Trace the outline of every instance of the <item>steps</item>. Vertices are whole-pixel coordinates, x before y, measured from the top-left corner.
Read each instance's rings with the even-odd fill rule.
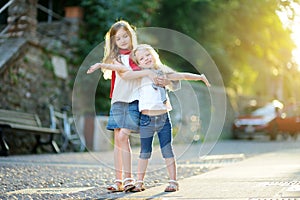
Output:
[[[10,38],[6,39],[1,39],[0,42],[0,53],[1,51],[0,58],[0,73],[1,73],[16,59],[21,55],[23,54],[26,49],[27,40],[24,38]]]

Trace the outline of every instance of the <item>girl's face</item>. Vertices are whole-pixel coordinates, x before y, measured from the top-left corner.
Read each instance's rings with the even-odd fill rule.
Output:
[[[153,67],[155,63],[154,57],[153,56],[150,52],[149,50],[145,49],[139,49],[141,50],[137,50],[135,54],[136,56],[137,61],[140,67],[145,68],[153,68]]]
[[[130,49],[131,47],[131,39],[129,35],[125,29],[124,28],[120,28],[116,33],[115,38],[116,44],[119,49]]]

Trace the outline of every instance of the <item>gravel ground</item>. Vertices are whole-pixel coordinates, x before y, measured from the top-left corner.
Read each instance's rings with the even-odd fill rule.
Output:
[[[126,198],[126,193],[107,193],[106,186],[111,183],[114,176],[113,163],[113,156],[112,152],[106,152],[90,153],[74,153],[35,155],[0,157],[0,199],[54,199],[105,199]],[[195,145],[190,148],[176,146],[175,150],[178,157],[177,162],[177,171],[179,181],[185,178],[204,173],[226,165],[244,160],[247,157],[256,155],[262,153],[272,152],[280,149],[289,149],[299,147],[299,141],[278,141],[274,142],[256,141],[225,141],[215,145],[210,155],[199,160],[199,146]],[[146,188],[158,186],[167,183],[167,173],[159,151],[155,150],[149,165],[145,179],[145,184]],[[133,171],[136,171],[137,158],[133,160]],[[133,159],[137,156],[137,151],[133,150]]]
[[[21,157],[14,157],[6,159],[2,159],[0,166],[0,180],[1,184],[0,191],[0,199],[112,199],[120,197],[126,198],[126,193],[107,193],[106,186],[111,183],[114,176],[114,170],[102,164],[96,164],[88,159],[87,153],[81,154],[56,155],[42,156],[32,156],[25,159]],[[234,155],[230,156],[209,156],[202,160],[196,159],[184,160],[178,161],[177,165],[178,175],[178,180],[203,173],[231,163],[243,160],[245,158],[240,155]],[[145,187],[148,188],[158,186],[162,184],[166,184],[168,180],[166,170],[163,164],[156,163],[149,164],[148,171],[145,178]],[[81,162],[70,162],[71,158],[82,157]],[[61,157],[60,161],[55,162],[53,158],[58,158]],[[78,188],[82,191],[76,192]],[[42,160],[47,158],[50,160]],[[67,189],[72,190],[67,192]],[[30,189],[35,189],[34,191]]]

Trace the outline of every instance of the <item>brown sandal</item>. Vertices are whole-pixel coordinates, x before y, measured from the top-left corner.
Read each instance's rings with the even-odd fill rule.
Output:
[[[169,184],[165,189],[164,191],[167,192],[174,192],[179,190],[179,185],[177,181],[173,180],[169,180]]]
[[[132,189],[131,192],[141,192],[145,190],[144,186],[144,182],[141,180],[137,181],[136,180],[135,186],[136,187]]]
[[[114,182],[114,184],[107,187],[107,190],[109,190],[109,192],[113,193],[118,192],[122,192],[124,191],[123,184],[122,180],[116,179]]]
[[[125,178],[123,182],[124,186],[124,191],[127,192],[128,192],[135,188],[135,184],[134,186],[135,180],[132,178]]]

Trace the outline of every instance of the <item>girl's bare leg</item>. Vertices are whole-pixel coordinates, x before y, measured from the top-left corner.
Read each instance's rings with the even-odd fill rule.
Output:
[[[129,139],[130,133],[130,131],[131,130],[122,128],[120,131],[118,136],[121,148],[123,167],[124,173],[124,177],[127,178],[131,178],[132,174],[132,167],[131,148]]]
[[[122,170],[122,147],[121,147],[119,139],[120,129],[115,129],[114,132],[114,158],[115,176],[115,180],[113,185],[110,185],[106,188],[109,190],[113,192],[118,192],[123,191],[123,187]]]
[[[166,158],[165,161],[167,168],[167,169],[169,176],[170,180],[177,180],[177,176],[176,163],[174,158]]]
[[[144,183],[144,179],[146,172],[146,171],[148,164],[148,160],[150,159],[141,159],[141,157],[138,161],[138,171],[137,178],[138,176],[135,186],[136,187],[132,189],[131,192],[140,192],[145,190]]]
[[[125,129],[124,128],[120,129],[119,137],[120,145],[122,148],[122,160],[123,164],[124,178],[123,182],[124,186],[124,191],[126,192],[130,191],[135,187],[134,184],[134,180],[132,177],[132,160],[131,155],[132,153],[129,138],[131,132],[129,129]]]
[[[174,192],[178,190],[179,188],[179,187],[178,183],[176,179],[177,179],[177,176],[176,163],[174,158],[169,158],[165,159],[166,164],[168,173],[169,175],[170,180],[169,181],[169,185],[166,187],[165,192]]]
[[[136,180],[141,181],[143,181],[146,173],[146,171],[148,164],[148,159],[139,159],[138,164],[138,179]]]
[[[120,129],[115,129],[114,132],[114,164],[115,170],[116,180],[122,180],[122,164],[123,166],[122,157],[122,147],[120,141],[119,142]]]

